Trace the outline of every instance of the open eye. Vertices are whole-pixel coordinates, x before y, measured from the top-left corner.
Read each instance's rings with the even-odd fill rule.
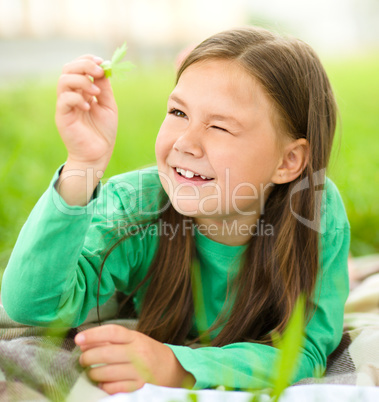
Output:
[[[169,114],[171,114],[177,117],[186,117],[185,113],[179,110],[174,108],[169,111]]]

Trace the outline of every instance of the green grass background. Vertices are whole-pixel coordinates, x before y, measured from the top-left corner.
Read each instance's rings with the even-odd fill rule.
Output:
[[[342,124],[339,124],[329,174],[340,189],[352,227],[352,241],[351,248],[353,255],[362,255],[379,251],[379,210],[378,203],[379,167],[378,149],[379,123],[379,53],[357,57],[324,62],[335,90],[339,105]],[[37,200],[47,187],[56,168],[65,161],[66,153],[54,123],[56,77],[42,81],[30,80],[0,88],[0,180],[1,186],[0,209],[0,271],[4,270],[20,229]],[[115,152],[105,176],[109,177],[115,174],[154,163],[154,146],[155,138],[165,114],[167,97],[174,85],[174,67],[162,67],[152,70],[136,69],[129,73],[125,80],[114,80],[113,85],[119,108],[119,130]]]

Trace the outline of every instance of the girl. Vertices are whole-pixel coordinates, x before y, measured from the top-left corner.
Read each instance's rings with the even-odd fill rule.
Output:
[[[99,64],[101,59],[88,55],[67,64],[59,80],[56,123],[68,152],[67,162],[56,173],[49,188],[36,205],[21,232],[3,279],[2,296],[4,307],[13,320],[33,325],[79,326],[98,299],[101,305],[118,289],[132,299],[139,319],[137,332],[118,326],[102,326],[79,333],[75,339],[82,351],[79,363],[89,368],[88,375],[109,393],[134,390],[148,382],[175,388],[185,384],[200,388],[214,387],[220,384],[239,389],[270,387],[272,367],[280,352],[272,345],[272,334],[283,332],[298,296],[306,294],[307,321],[300,361],[293,382],[313,375],[316,369],[325,368],[327,356],[338,346],[342,333],[343,311],[348,292],[347,258],[349,245],[349,225],[338,190],[324,175],[331,149],[336,120],[336,105],[326,73],[311,48],[299,40],[283,38],[259,28],[243,28],[223,32],[204,41],[189,54],[180,67],[175,88],[169,97],[167,113],[156,140],[157,167],[115,176],[102,188],[99,181],[110,159],[116,138],[117,110],[110,84]],[[195,350],[188,345],[200,339],[209,344]]]

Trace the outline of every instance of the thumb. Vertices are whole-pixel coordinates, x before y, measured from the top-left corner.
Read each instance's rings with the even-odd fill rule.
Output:
[[[101,92],[96,97],[98,104],[109,107],[115,106],[115,101],[110,81],[109,79],[105,77],[105,74],[94,78],[94,84],[99,88]],[[96,55],[93,59],[97,65],[100,65],[105,61],[101,58]]]
[[[109,79],[104,76],[103,77],[95,79],[94,84],[101,90],[100,94],[96,96],[99,105],[114,108],[116,102],[115,101],[113,92],[111,84]]]

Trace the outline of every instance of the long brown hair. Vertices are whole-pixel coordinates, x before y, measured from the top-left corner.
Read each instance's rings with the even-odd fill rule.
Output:
[[[234,301],[232,306],[227,306],[209,332],[221,327],[221,331],[211,342],[215,347],[242,341],[270,343],[272,331],[281,333],[285,327],[295,303],[301,293],[307,296],[307,312],[312,312],[314,292],[320,264],[319,257],[320,247],[319,234],[321,198],[316,196],[319,183],[313,176],[327,167],[336,126],[336,106],[330,83],[318,57],[308,45],[297,39],[282,37],[260,28],[247,27],[222,32],[209,38],[196,47],[183,62],[177,74],[177,82],[185,70],[194,63],[211,59],[224,59],[236,62],[257,79],[272,101],[279,130],[294,139],[305,138],[309,143],[310,149],[309,162],[298,178],[289,183],[276,185],[266,201],[263,219],[274,227],[274,234],[269,236],[253,236],[242,258],[239,273],[231,285],[230,300]],[[184,218],[171,206],[158,218],[170,224],[183,226],[184,236],[177,236],[171,240],[162,234],[155,259],[146,277],[138,287],[150,281],[143,301],[137,329],[142,332],[160,341],[176,344],[183,344],[190,330],[194,311],[192,294],[191,271],[196,254],[192,232],[185,231]],[[290,209],[303,219],[303,223],[292,214]],[[304,224],[304,219],[314,224]]]

